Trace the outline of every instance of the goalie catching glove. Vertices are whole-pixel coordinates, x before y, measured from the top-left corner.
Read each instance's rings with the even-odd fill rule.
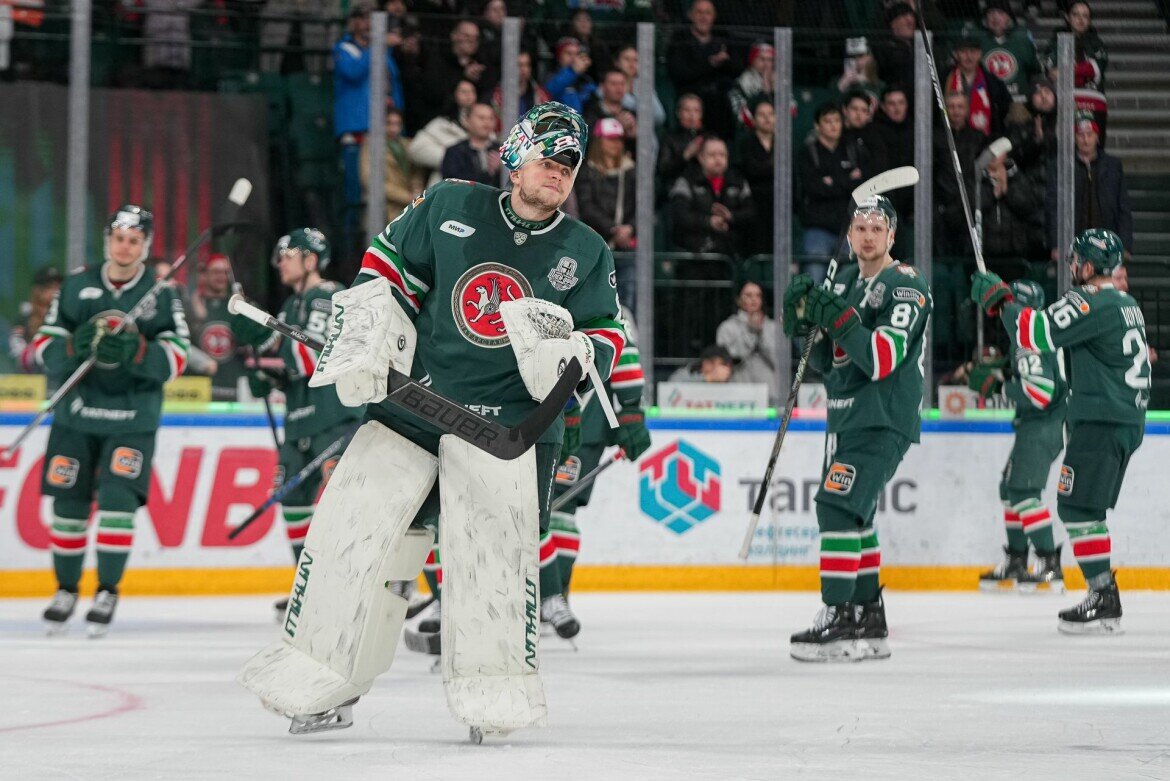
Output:
[[[523,298],[515,301],[501,302],[499,311],[515,353],[521,377],[531,396],[538,401],[543,401],[554,386],[571,359],[577,358],[583,370],[588,371],[594,364],[594,346],[589,336],[574,329],[571,313],[558,305],[537,298]]]
[[[380,277],[337,293],[332,296],[332,311],[327,328],[328,338],[309,383],[309,387],[335,386],[339,399],[344,405],[354,407],[383,400],[388,394],[388,366],[403,374],[409,374],[412,365],[417,339],[415,326],[394,298],[388,280]]]

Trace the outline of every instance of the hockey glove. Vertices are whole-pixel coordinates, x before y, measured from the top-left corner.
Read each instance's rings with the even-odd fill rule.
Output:
[[[645,425],[645,415],[642,409],[634,407],[624,409],[618,416],[619,428],[609,430],[608,444],[619,446],[630,461],[634,461],[650,447],[651,441],[648,430]]]
[[[84,362],[93,354],[94,348],[99,336],[97,322],[93,320],[80,324],[73,334],[70,347],[70,356],[79,363]]]
[[[141,363],[145,355],[146,347],[146,340],[142,335],[124,331],[117,334],[108,333],[101,335],[93,352],[99,365],[106,366],[124,366]]]
[[[996,317],[1004,305],[1014,301],[1014,297],[1008,285],[1004,283],[998,275],[988,272],[976,272],[972,277],[972,286],[971,297],[983,310],[989,317]]]
[[[273,332],[264,326],[241,315],[232,315],[229,322],[229,327],[238,344],[259,347],[272,338]]]
[[[560,453],[559,462],[563,463],[580,448],[582,440],[581,417],[580,408],[575,407],[564,412],[564,435]]]
[[[860,324],[860,316],[855,308],[851,306],[836,292],[814,287],[807,292],[805,318],[813,324],[825,328],[833,339],[839,341]]]
[[[786,336],[791,337],[804,337],[811,331],[811,326],[804,318],[806,306],[804,300],[808,291],[814,287],[814,283],[811,277],[805,273],[793,278],[784,294],[783,307],[783,329]]]

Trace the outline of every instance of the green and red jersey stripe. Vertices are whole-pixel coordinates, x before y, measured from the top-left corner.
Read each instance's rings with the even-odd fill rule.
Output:
[[[880,380],[890,375],[905,357],[906,349],[907,335],[905,331],[888,326],[880,326],[874,331],[871,342],[874,366],[872,380]]]
[[[1037,407],[1043,409],[1050,406],[1055,388],[1055,383],[1044,378],[1030,375],[1022,375],[1021,380],[1021,387],[1031,402]]]
[[[1049,321],[1046,314],[1042,311],[1024,307],[1017,319],[1018,342],[1022,348],[1042,352],[1049,352],[1053,351]]]
[[[1111,541],[1108,534],[1094,534],[1072,540],[1073,546],[1073,554],[1078,561],[1103,559],[1109,557],[1111,552]]]
[[[822,535],[820,543],[820,569],[821,577],[834,577],[855,578],[859,568],[861,557],[861,542],[858,534],[842,533],[827,533]]]

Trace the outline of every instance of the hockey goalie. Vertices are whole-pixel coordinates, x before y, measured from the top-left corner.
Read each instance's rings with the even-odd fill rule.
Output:
[[[472,739],[545,723],[546,709],[538,662],[539,536],[548,525],[548,502],[563,429],[559,419],[521,457],[504,461],[387,403],[387,366],[409,375],[432,390],[506,426],[516,426],[549,394],[567,363],[576,358],[597,384],[608,378],[624,344],[611,252],[599,235],[560,211],[582,162],[588,135],[580,114],[556,102],[530,109],[499,148],[513,186],[511,191],[451,179],[432,186],[373,240],[352,288],[334,295],[328,337],[309,385],[333,384],[345,405],[369,405],[366,417],[327,486],[303,549],[279,638],[247,662],[238,679],[271,710],[291,719],[293,734],[350,726],[354,704],[392,663],[408,603],[386,586],[418,575],[438,532],[446,576],[441,603],[441,669],[448,705],[455,718],[471,728]]]

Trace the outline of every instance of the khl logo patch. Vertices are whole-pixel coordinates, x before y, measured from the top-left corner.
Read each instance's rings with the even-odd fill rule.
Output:
[[[721,506],[721,469],[718,461],[684,440],[679,440],[644,459],[639,468],[639,502],[642,512],[675,534],[682,535],[718,512]]]

